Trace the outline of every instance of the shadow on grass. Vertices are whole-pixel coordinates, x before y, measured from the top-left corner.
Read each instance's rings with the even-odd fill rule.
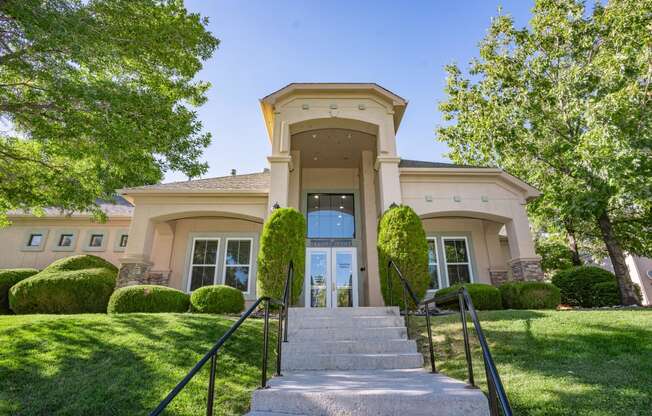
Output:
[[[124,415],[147,414],[157,405],[232,324],[234,319],[208,315],[166,314],[155,315],[133,314],[113,316],[100,315],[16,317],[17,322],[0,325],[0,414],[25,415]],[[224,346],[218,357],[218,378],[216,386],[216,415],[244,414],[247,410],[251,391],[259,385],[262,356],[262,322],[254,321],[244,324]],[[208,381],[207,365],[171,404],[166,415],[187,415],[204,413]],[[273,336],[270,342],[270,363],[275,362]]]
[[[521,415],[649,415],[652,408],[652,314],[622,316],[615,312],[586,313],[519,311],[501,311],[481,314],[480,321],[515,413]],[[433,326],[438,369],[455,378],[466,379],[467,373],[459,314],[455,317],[437,318]],[[475,378],[486,391],[486,384],[480,348],[474,333],[471,337]],[[428,347],[424,332],[420,331],[419,346],[425,354]],[[506,319],[505,314],[513,314],[512,319]]]

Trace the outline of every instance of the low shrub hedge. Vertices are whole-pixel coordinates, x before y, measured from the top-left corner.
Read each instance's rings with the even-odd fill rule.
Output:
[[[501,293],[499,289],[489,284],[469,283],[471,284],[455,285],[441,289],[436,292],[435,296],[438,297],[454,292],[458,291],[462,286],[466,288],[470,296],[476,310],[497,310],[502,309],[502,304]],[[445,305],[444,308],[459,309],[459,305],[456,303],[449,305]]]
[[[116,272],[106,268],[90,268],[90,269],[59,271],[43,271],[16,284],[10,289],[9,298],[10,308],[18,314],[46,313],[63,314],[86,313],[105,313],[109,299],[114,289],[116,280]]]
[[[192,312],[221,314],[224,313],[231,313],[235,314],[240,313],[244,310],[244,297],[241,291],[232,287],[223,285],[213,285],[209,286],[204,286],[194,291],[190,297],[191,309]]]
[[[0,314],[9,314],[12,312],[9,306],[9,292],[10,288],[19,282],[39,272],[37,269],[22,268],[20,269],[6,269],[0,270]]]
[[[504,309],[555,309],[561,302],[561,297],[559,288],[549,283],[541,282],[512,282],[499,285]]]
[[[561,303],[573,306],[589,307],[600,306],[595,304],[595,291],[594,286],[599,283],[610,282],[616,283],[615,275],[601,268],[593,266],[579,266],[557,272],[552,278],[552,283],[560,289],[561,293]]]
[[[118,270],[116,266],[100,257],[92,255],[76,255],[63,258],[55,261],[46,267],[43,271],[51,273],[59,271],[65,271],[86,269],[105,268],[117,274]]]
[[[593,306],[595,307],[612,306],[620,304],[620,293],[618,285],[616,281],[610,282],[604,282],[598,283],[592,286],[593,294]]]
[[[134,313],[138,312],[155,313],[167,312],[172,313],[180,313],[187,312],[189,307],[189,295],[181,291],[169,287],[154,285],[136,285],[121,288],[116,290],[111,296],[108,304],[107,311],[110,314],[123,313]]]

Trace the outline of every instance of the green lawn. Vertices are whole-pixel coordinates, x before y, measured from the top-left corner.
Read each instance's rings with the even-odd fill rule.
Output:
[[[652,310],[562,311],[496,311],[480,313],[480,322],[487,338],[495,361],[516,415],[575,415],[592,416],[615,415],[621,416],[652,415]],[[459,379],[466,379],[466,367],[459,314],[435,318],[432,324],[438,368],[441,372]],[[487,391],[479,345],[473,335],[474,373],[482,388]],[[420,348],[428,361],[424,317],[412,321],[413,333],[418,331]]]
[[[161,314],[89,315],[33,315],[0,317],[0,415],[144,415],[153,409],[225,331],[236,319],[214,315]],[[218,380],[216,384],[216,415],[241,415],[247,412],[251,393],[260,383],[262,340],[262,320],[248,320],[224,347],[218,358]],[[168,408],[167,415],[204,415],[208,372],[208,364]],[[270,342],[270,368],[275,363],[275,344]]]

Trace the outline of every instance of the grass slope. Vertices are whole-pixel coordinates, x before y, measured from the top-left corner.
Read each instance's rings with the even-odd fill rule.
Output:
[[[599,416],[614,415],[627,416],[652,414],[652,310],[566,311],[502,311],[480,312],[480,321],[515,414],[522,416],[564,415]],[[438,370],[455,378],[466,379],[466,367],[459,314],[435,318],[432,324]],[[478,342],[472,335],[475,379],[486,392],[484,369]],[[419,345],[428,365],[425,318],[413,319],[412,330],[419,333]]]
[[[36,315],[0,317],[0,415],[144,415],[153,409],[225,331],[231,326],[235,319],[215,315],[159,314],[89,315]],[[215,415],[242,415],[248,410],[251,391],[259,385],[262,352],[262,320],[251,320],[244,324],[222,350],[218,358],[218,375],[216,385]],[[190,415],[205,414],[208,373],[208,364],[168,407],[167,415]],[[270,342],[270,368],[275,361],[275,344]]]

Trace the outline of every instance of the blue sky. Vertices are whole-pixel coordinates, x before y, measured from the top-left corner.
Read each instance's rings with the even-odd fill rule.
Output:
[[[436,142],[434,130],[442,120],[436,104],[444,98],[445,64],[455,62],[464,65],[477,54],[477,48],[499,6],[515,18],[519,27],[527,24],[533,2],[525,0],[458,0],[410,2],[376,0],[372,1],[228,1],[186,0],[187,8],[210,18],[209,28],[222,42],[211,60],[207,61],[198,78],[212,82],[208,103],[198,109],[204,128],[213,134],[213,142],[203,155],[210,167],[206,177],[227,175],[233,167],[240,173],[259,171],[265,167],[270,148],[261,113],[258,99],[291,82],[376,82],[408,100],[409,104],[397,136],[399,156],[409,159],[445,161],[446,145]],[[182,173],[168,172],[165,181],[187,179]]]

